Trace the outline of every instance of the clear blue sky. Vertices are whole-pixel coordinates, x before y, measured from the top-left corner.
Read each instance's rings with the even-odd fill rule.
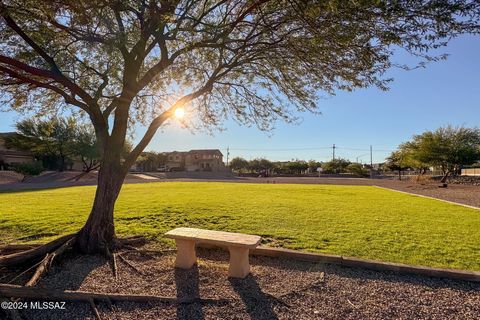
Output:
[[[223,126],[228,130],[210,135],[203,133],[193,134],[175,124],[170,125],[158,132],[147,150],[164,151],[209,148],[219,148],[225,155],[227,146],[230,146],[230,157],[241,156],[246,158],[265,157],[275,160],[288,160],[294,158],[324,161],[331,158],[332,150],[326,147],[337,144],[336,155],[354,160],[358,157],[360,161],[369,162],[368,148],[372,144],[374,162],[382,161],[398,144],[409,139],[412,135],[447,124],[473,126],[480,126],[480,54],[480,37],[465,36],[454,40],[441,51],[450,54],[447,60],[429,64],[426,68],[407,71],[396,69],[390,70],[389,75],[395,79],[386,93],[374,88],[349,92],[338,92],[336,96],[320,101],[321,115],[301,114],[302,122],[298,125],[278,123],[275,130],[268,134],[253,128],[240,127],[232,121],[227,121]],[[13,130],[13,123],[22,116],[10,112],[0,114],[0,132]],[[402,63],[413,62],[409,56],[397,55],[395,61]],[[136,128],[137,138],[146,129],[139,126]]]

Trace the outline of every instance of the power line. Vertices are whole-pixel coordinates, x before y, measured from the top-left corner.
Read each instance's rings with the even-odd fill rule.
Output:
[[[288,148],[229,148],[229,150],[234,151],[300,151],[304,150],[306,151],[310,150],[331,149],[340,150],[357,151],[361,151],[370,152],[370,148],[364,148],[366,149],[358,148],[346,147],[340,146],[340,147],[334,144],[333,146],[310,147]],[[395,151],[395,149],[374,149],[373,152],[391,152]]]
[[[268,148],[260,148],[262,149],[256,148],[230,148],[230,150],[235,151],[291,151],[312,150],[325,149],[329,149],[332,147],[310,147],[308,148],[272,148],[274,149]]]

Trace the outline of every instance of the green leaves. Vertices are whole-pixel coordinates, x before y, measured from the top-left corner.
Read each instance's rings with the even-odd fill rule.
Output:
[[[1,14],[4,23],[0,25],[0,83],[4,105],[23,112],[51,115],[68,106],[74,106],[88,115],[96,129],[101,148],[111,145],[118,147],[124,143],[127,128],[136,122],[152,125],[132,157],[138,156],[156,131],[170,116],[169,108],[180,102],[191,110],[191,128],[217,128],[229,116],[244,125],[254,125],[263,130],[273,129],[277,121],[296,121],[299,112],[317,112],[319,98],[322,94],[373,86],[386,91],[391,80],[385,77],[386,70],[395,65],[391,60],[394,50],[401,47],[416,57],[419,65],[441,59],[441,54],[432,54],[430,50],[442,47],[452,38],[465,33],[479,34],[480,6],[476,0],[426,1],[385,1],[373,0],[351,1],[266,1],[262,0],[214,1],[210,0],[169,2],[159,1],[44,1],[3,1]]]
[[[434,131],[427,131],[422,134],[414,136],[412,140],[401,145],[400,150],[393,154],[403,163],[407,163],[407,166],[417,168],[428,167],[430,166],[439,168],[446,172],[450,172],[461,169],[463,166],[470,165],[480,160],[480,129],[476,128],[469,128],[461,126],[456,127],[448,126],[439,128]]]

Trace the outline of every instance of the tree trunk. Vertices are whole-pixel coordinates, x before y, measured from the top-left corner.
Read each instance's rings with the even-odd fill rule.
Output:
[[[440,181],[441,183],[445,184],[450,173],[450,170],[447,170],[444,174],[444,175]]]
[[[102,161],[98,176],[98,184],[92,209],[87,221],[83,228],[79,232],[77,239],[77,245],[81,252],[88,253],[108,253],[114,248],[115,242],[115,230],[113,216],[114,206],[127,172],[123,170],[120,164],[120,157],[116,157],[116,161]]]
[[[399,181],[401,181],[401,170],[398,170]]]

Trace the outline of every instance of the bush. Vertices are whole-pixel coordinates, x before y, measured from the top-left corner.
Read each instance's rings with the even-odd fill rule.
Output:
[[[331,174],[337,174],[346,172],[346,169],[350,164],[349,160],[339,158],[328,162],[323,163],[322,165],[322,169],[323,169],[322,173]]]
[[[368,176],[369,173],[367,169],[363,168],[363,167],[361,164],[357,163],[350,163],[346,168],[346,170],[347,172],[359,177],[364,177]]]
[[[28,176],[34,176],[38,175],[44,171],[44,169],[40,162],[33,162],[31,163],[25,163],[19,164],[14,166],[14,171],[23,175],[24,175],[24,179],[22,181]]]

